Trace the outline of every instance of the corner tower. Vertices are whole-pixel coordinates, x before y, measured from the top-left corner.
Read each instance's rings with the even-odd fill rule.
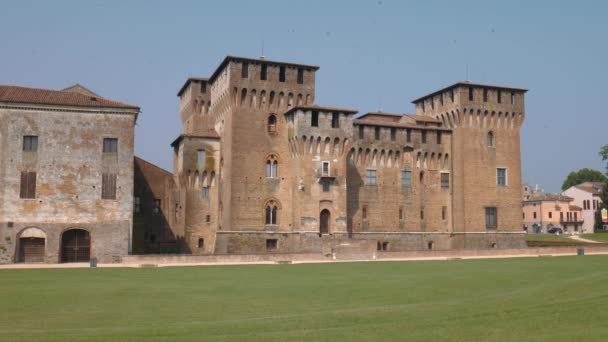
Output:
[[[525,97],[526,89],[460,82],[412,101],[416,106],[416,113],[441,120],[444,125],[452,129],[453,205],[452,203],[454,231],[452,241],[452,248],[522,247],[525,243],[522,236],[521,191],[520,129],[525,116]]]

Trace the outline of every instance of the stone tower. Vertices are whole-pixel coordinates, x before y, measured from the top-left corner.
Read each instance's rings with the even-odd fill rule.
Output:
[[[444,126],[452,129],[453,227],[454,233],[452,241],[452,248],[488,248],[487,244],[494,245],[511,239],[510,233],[518,233],[522,230],[521,207],[522,189],[521,185],[520,130],[525,115],[524,96],[526,89],[503,87],[461,82],[414,100],[417,114],[428,116],[441,120]]]

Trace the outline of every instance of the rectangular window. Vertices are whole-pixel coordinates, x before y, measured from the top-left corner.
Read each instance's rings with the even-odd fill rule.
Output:
[[[443,205],[441,214],[442,216],[442,220],[444,220],[444,222],[447,218],[447,208],[448,207],[444,206]]]
[[[454,91],[452,90],[450,90],[450,96],[451,102],[454,102]]]
[[[442,144],[442,133],[441,131],[437,131],[436,134],[436,140],[437,144]]]
[[[423,100],[421,101],[422,111],[425,112],[425,101]]]
[[[26,152],[37,152],[38,144],[38,136],[23,136],[23,151]]]
[[[390,131],[390,135],[391,141],[395,141],[396,139],[396,128],[391,128]]]
[[[502,94],[500,90],[497,90],[497,102],[500,103],[502,102]]]
[[[199,249],[204,248],[204,240],[203,238],[199,238],[198,241],[198,247]]]
[[[434,110],[434,97],[431,97],[430,99],[431,109]]]
[[[104,138],[103,141],[103,153],[117,153],[117,149],[118,139],[114,138]]]
[[[496,169],[497,185],[503,186],[506,186],[507,184],[507,169],[503,168],[498,168]]]
[[[207,186],[202,188],[202,194],[203,198],[208,198],[209,196],[209,187]]]
[[[242,64],[241,77],[244,78],[248,78],[248,62],[243,62]]]
[[[537,217],[537,213],[535,212],[533,212],[533,218],[536,219]]]
[[[154,199],[154,203],[153,212],[155,214],[159,214],[161,211],[161,200],[159,199]],[[176,206],[176,212],[177,210],[177,204]]]
[[[380,138],[380,127],[375,127],[375,140],[379,140]]]
[[[515,93],[513,92],[511,92],[511,104],[515,104]]]
[[[262,64],[261,67],[260,80],[267,80],[267,66],[266,64]]]
[[[314,127],[318,127],[318,111],[312,111],[311,122],[311,126]]]
[[[493,229],[497,228],[497,211],[496,207],[486,207],[485,209],[486,223],[486,228],[489,229]]]
[[[404,187],[411,187],[411,171],[407,170],[402,170],[401,173],[401,186]]]
[[[141,209],[141,201],[140,197],[134,197],[134,213],[139,213]]]
[[[362,217],[363,219],[367,219],[367,207],[365,204],[362,208]]]
[[[202,81],[201,84],[201,93],[206,93],[207,83],[204,81]]]
[[[411,143],[411,129],[407,128],[409,129],[406,129],[406,142]]]
[[[374,185],[378,184],[375,182],[377,181],[376,176],[376,170],[366,170],[366,185]]]
[[[339,113],[337,112],[333,112],[332,115],[332,128],[339,128]]]
[[[325,192],[329,192],[330,186],[330,185],[329,181],[325,179],[325,180],[322,181],[322,191]]]
[[[424,211],[423,207],[420,211],[420,219],[423,220],[424,218]]]
[[[548,212],[548,218],[551,219],[552,219],[552,212]]]
[[[443,93],[439,95],[440,103],[442,107],[444,104],[444,95]]]
[[[488,90],[489,89],[485,88],[483,90],[483,100],[484,102],[488,102]]]
[[[574,222],[577,222],[578,220],[578,213],[576,212],[574,212]]]
[[[473,101],[474,99],[474,91],[472,87],[469,87],[469,101]]]
[[[285,66],[280,66],[279,73],[279,81],[281,82],[285,82],[285,74],[286,70]]]
[[[21,172],[20,194],[20,198],[25,199],[34,199],[36,195],[36,172]]]
[[[322,176],[329,176],[330,174],[330,162],[328,161],[323,161],[322,164]]]
[[[427,142],[427,132],[425,131],[421,131],[421,143],[423,143],[423,144]]]
[[[399,209],[399,220],[402,221],[403,219],[403,209],[401,206]]]
[[[266,242],[266,250],[269,251],[277,250],[278,246],[278,240],[276,239],[267,239]]]
[[[207,224],[209,222],[211,222],[211,216],[210,215],[206,215],[206,220]]]
[[[298,68],[297,71],[297,83],[299,84],[303,84],[304,82],[304,70],[302,68]]]
[[[205,150],[198,150],[197,153],[197,161],[199,168],[204,168],[205,166],[205,160],[206,156],[205,154]]]
[[[444,189],[449,189],[450,180],[450,176],[449,173],[441,173],[441,188]]]
[[[364,126],[359,126],[359,139],[363,139],[364,137]]]
[[[116,198],[116,185],[117,175],[115,174],[108,174],[104,173],[103,175],[102,173],[102,192],[101,197],[102,199],[115,200]]]

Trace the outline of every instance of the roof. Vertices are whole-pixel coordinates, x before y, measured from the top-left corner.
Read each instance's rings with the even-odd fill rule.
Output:
[[[213,83],[215,79],[223,69],[227,66],[230,61],[245,61],[255,63],[261,63],[278,65],[283,66],[288,66],[299,67],[315,71],[319,69],[319,66],[302,64],[293,63],[285,62],[273,61],[260,58],[250,58],[227,55],[218,67],[214,72],[209,79],[209,82]]]
[[[436,126],[423,126],[419,125],[400,122],[390,121],[378,119],[357,119],[353,120],[353,125],[360,125],[377,126],[384,127],[407,128],[423,130],[429,130],[438,131],[451,132],[452,130],[448,128]]]
[[[306,110],[310,110],[329,111],[342,112],[346,114],[354,114],[358,112],[357,110],[343,108],[327,106],[313,105],[297,105],[297,106],[290,108],[283,114],[286,115],[298,109]]]
[[[134,161],[141,169],[141,165],[145,165],[149,167],[153,168],[160,172],[164,173],[170,176],[174,175],[173,174],[167,170],[166,170],[163,168],[145,160],[139,157],[135,156],[134,157]]]
[[[469,81],[465,81],[463,82],[458,82],[446,87],[429,94],[423,96],[418,98],[411,101],[412,103],[416,103],[427,98],[437,95],[451,89],[456,88],[462,86],[482,87],[492,89],[497,89],[513,91],[526,93],[529,89],[522,88],[518,88],[505,86],[489,85],[487,84],[473,83]]]
[[[368,119],[373,118],[377,116],[383,117],[391,121],[397,121],[402,117],[405,115],[400,113],[395,113],[375,112],[369,112],[367,113],[362,115],[357,118],[358,119]]]
[[[195,77],[192,77],[188,78],[177,94],[178,97],[180,97],[185,90],[192,81],[201,81],[206,82],[210,79],[206,78]]]
[[[523,202],[528,202],[549,201],[554,201],[569,202],[573,200],[573,198],[559,194],[539,193],[532,193],[529,199],[528,199]]]
[[[73,85],[62,90],[62,91],[66,91],[77,92],[85,95],[92,96],[96,96],[96,97],[100,96],[89,89],[77,83]]]
[[[571,210],[581,211],[582,209],[582,208],[576,205],[569,205],[569,210],[570,210],[573,211]]]
[[[13,103],[36,104],[85,107],[106,108],[113,108],[130,109],[139,111],[140,107],[115,101],[98,96],[90,96],[77,91],[67,90],[54,90],[5,85],[0,85],[0,102]]]
[[[416,121],[426,122],[441,123],[441,121],[435,118],[428,116],[420,115],[408,114],[405,116],[408,116]]]
[[[600,195],[602,192],[604,187],[606,187],[606,183],[598,182],[586,182],[575,186],[577,188],[581,190],[585,191],[594,195]]]
[[[177,145],[185,138],[197,138],[216,139],[220,139],[220,136],[214,131],[216,130],[211,130],[206,134],[192,135],[182,134],[177,137],[171,144],[171,147],[175,147]]]

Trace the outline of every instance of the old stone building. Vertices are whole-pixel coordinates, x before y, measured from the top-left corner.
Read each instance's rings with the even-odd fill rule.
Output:
[[[133,215],[133,161],[134,127],[139,111],[138,107],[106,99],[81,86],[77,85],[60,91],[0,85],[0,263],[15,262],[51,262],[88,261],[90,257],[96,257],[103,262],[111,262],[129,253]]]
[[[357,110],[315,105],[315,76],[318,66],[227,56],[209,78],[189,78],[178,92],[183,132],[172,144],[174,155],[174,191],[158,191],[164,216],[169,217],[170,238],[178,244],[181,251],[192,253],[241,253],[330,252],[342,249],[418,250],[429,249],[523,247],[521,198],[520,129],[524,119],[524,89],[460,82],[414,100],[415,114],[368,113],[357,117]],[[138,229],[149,245],[152,227],[143,225]]]

